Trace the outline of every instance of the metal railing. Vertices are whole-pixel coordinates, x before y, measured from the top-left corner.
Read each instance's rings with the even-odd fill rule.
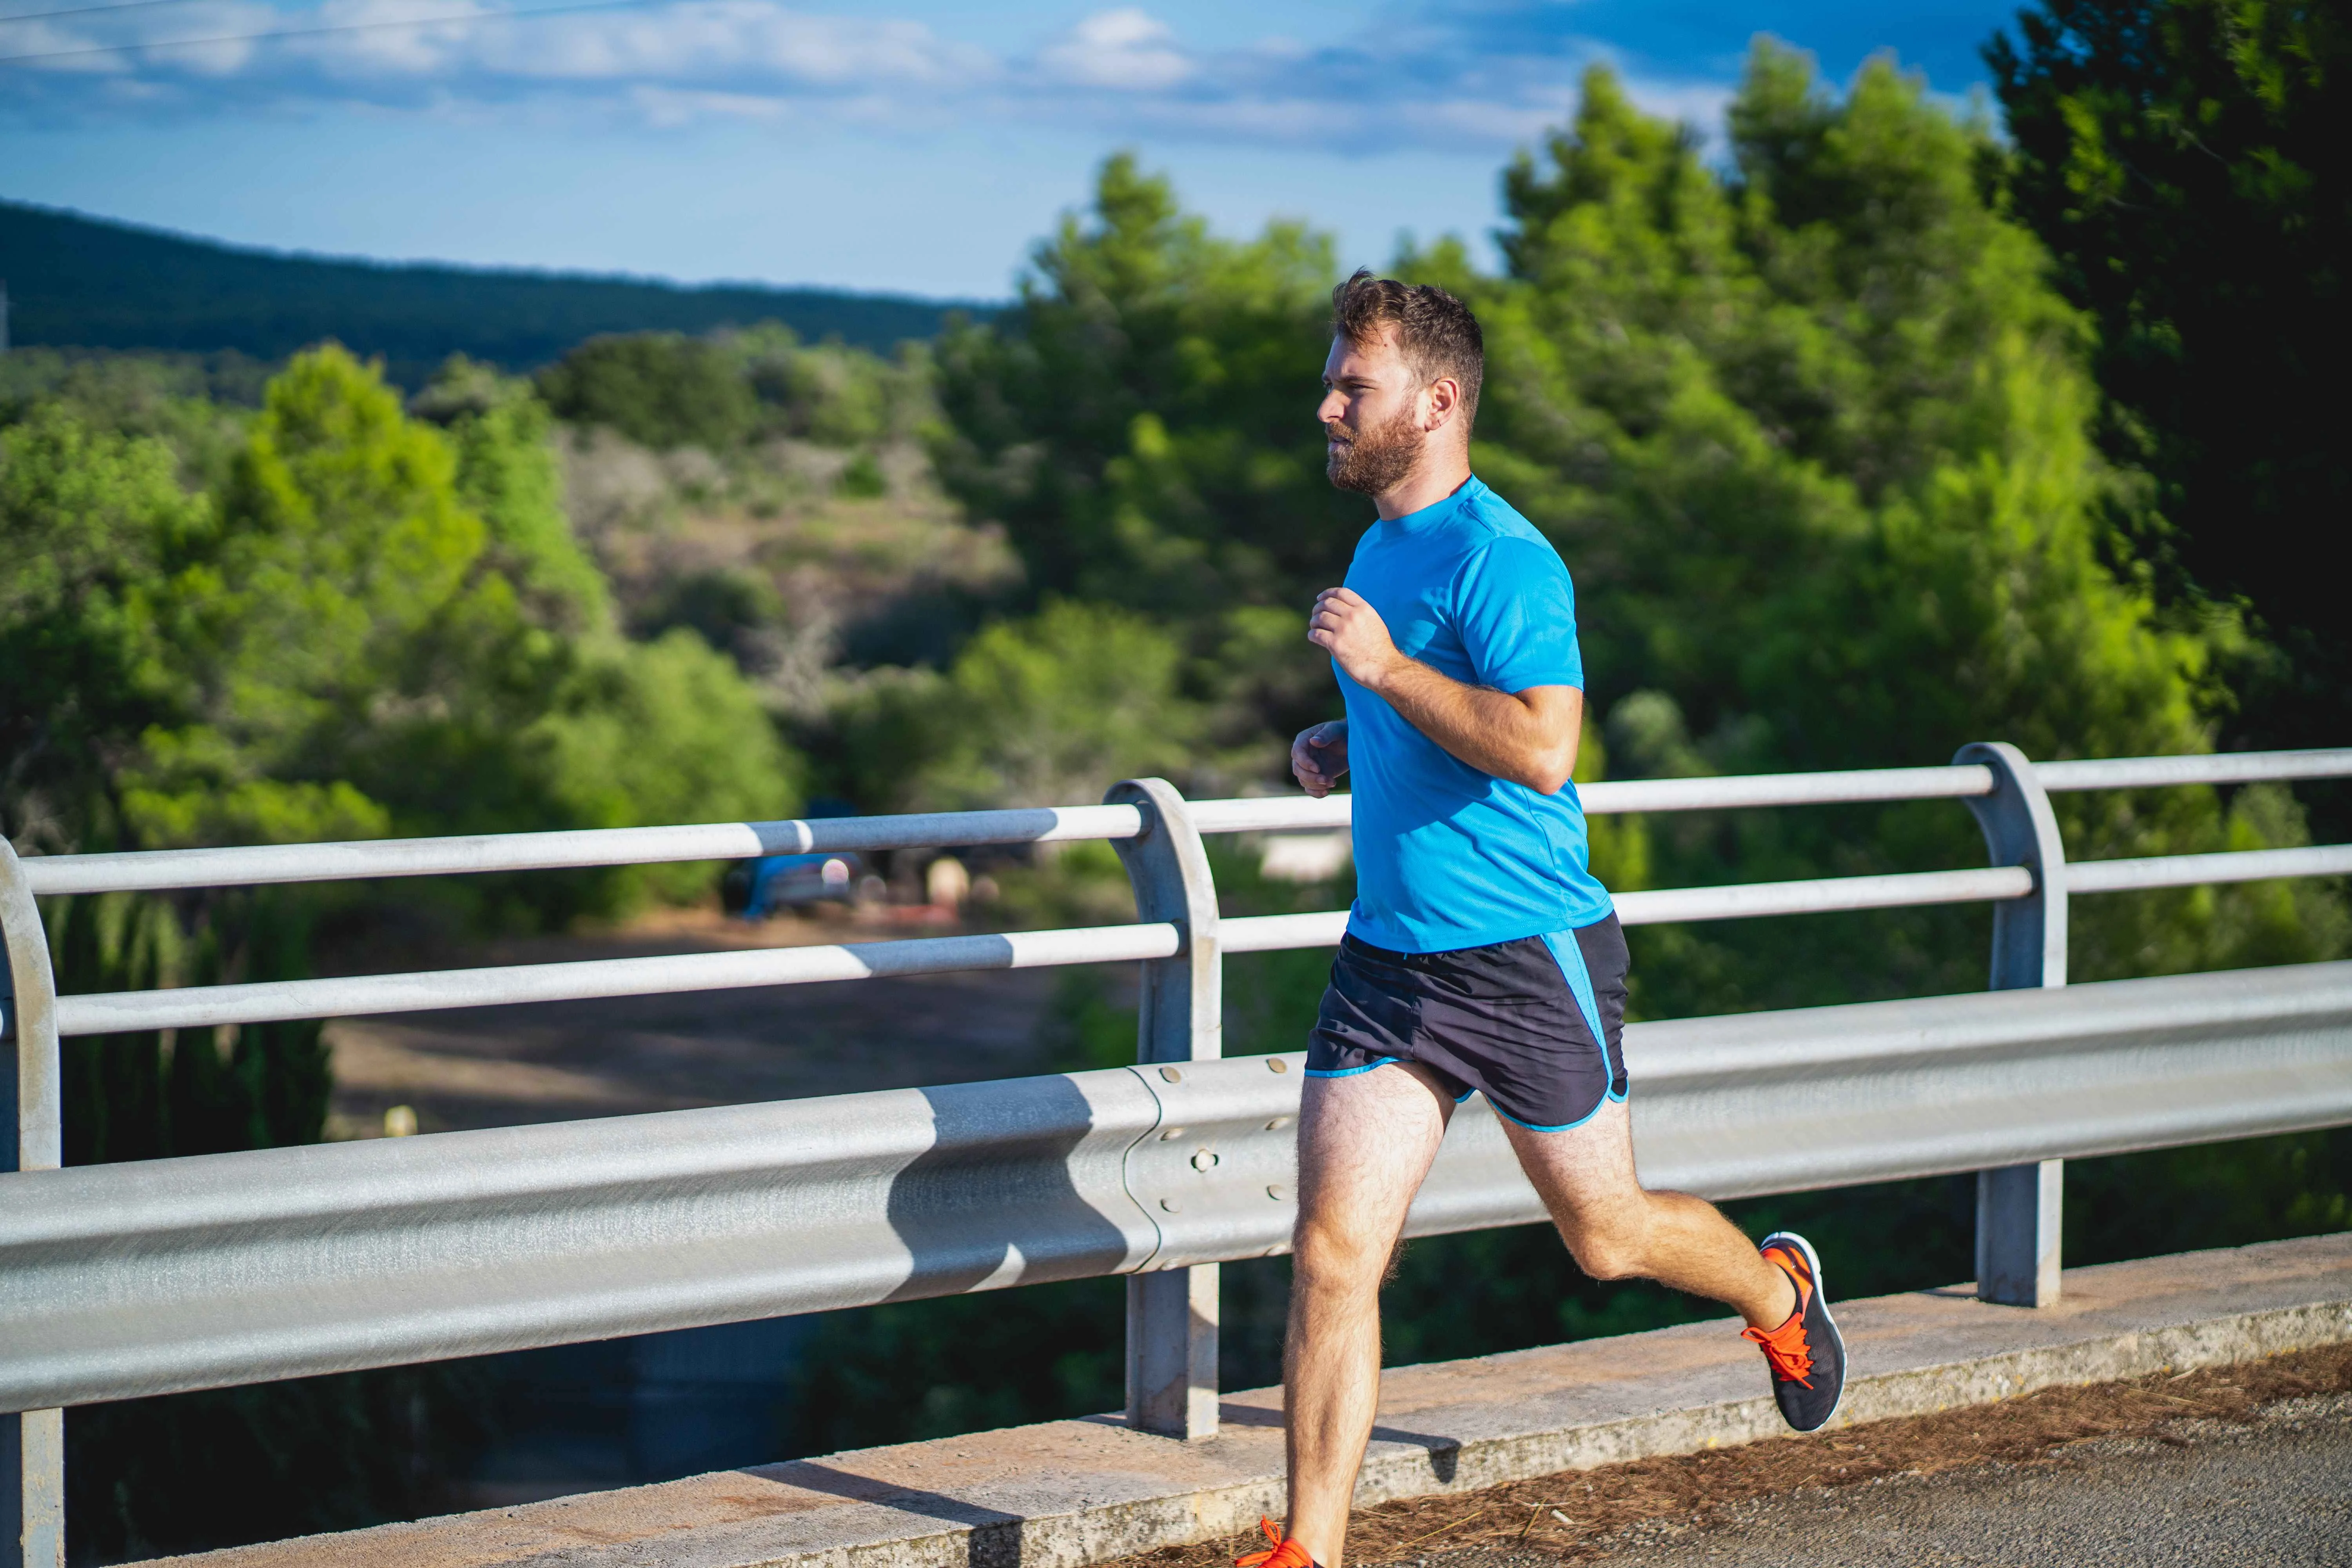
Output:
[[[0,924],[8,951],[0,1035],[13,1048],[14,1173],[0,1175],[0,1445],[29,1563],[62,1563],[62,1405],[1108,1273],[1129,1277],[1128,1415],[1144,1430],[1195,1437],[1215,1430],[1217,1265],[1287,1246],[1299,1058],[1222,1060],[1222,954],[1336,944],[1346,911],[1221,919],[1202,835],[1345,826],[1349,797],[1192,801],[1150,779],[1119,784],[1100,806],[16,859],[0,844]],[[1592,815],[1958,798],[1978,816],[1994,863],[1985,868],[1619,893],[1626,925],[1973,901],[1994,903],[1993,993],[1630,1026],[1625,1051],[1643,1094],[1636,1141],[1644,1177],[1718,1197],[1977,1170],[1979,1293],[2024,1306],[2056,1298],[2062,1159],[2352,1121],[2352,963],[2063,988],[2069,894],[2352,872],[2352,846],[2068,863],[2048,793],[2352,775],[2352,750],[2040,763],[2002,744],[1975,744],[1948,767],[1590,784],[1580,793]],[[1111,961],[1142,963],[1137,1068],[497,1131],[59,1170],[59,1038],[297,1018]],[[1108,927],[58,997],[37,896],[1076,839],[1113,842],[1136,889],[1138,921]],[[1417,1236],[1542,1218],[1491,1116],[1475,1102],[1457,1116],[1410,1223]]]

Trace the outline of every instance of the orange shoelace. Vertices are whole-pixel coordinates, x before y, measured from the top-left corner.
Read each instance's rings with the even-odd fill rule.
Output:
[[[1235,1568],[1314,1568],[1312,1555],[1295,1540],[1285,1539],[1280,1531],[1270,1520],[1262,1516],[1261,1528],[1273,1545],[1271,1550],[1246,1554],[1234,1560]]]
[[[1813,1363],[1804,1326],[1805,1309],[1812,1290],[1805,1266],[1776,1247],[1765,1254],[1766,1258],[1788,1273],[1796,1290],[1797,1305],[1789,1319],[1778,1327],[1769,1331],[1748,1327],[1741,1336],[1761,1346],[1774,1376],[1811,1388],[1810,1373]]]

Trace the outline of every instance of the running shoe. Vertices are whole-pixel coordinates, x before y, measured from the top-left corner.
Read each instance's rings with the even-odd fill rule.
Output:
[[[1819,1259],[1809,1241],[1795,1233],[1775,1232],[1759,1246],[1764,1258],[1786,1272],[1796,1288],[1798,1305],[1787,1321],[1769,1331],[1748,1328],[1742,1336],[1760,1345],[1769,1367],[1776,1403],[1788,1424],[1800,1433],[1818,1430],[1833,1417],[1843,1399],[1846,1364],[1844,1346],[1823,1294]]]
[[[1270,1550],[1245,1554],[1234,1560],[1235,1568],[1318,1568],[1308,1552],[1294,1539],[1286,1539],[1271,1520],[1262,1516],[1261,1528],[1273,1545]]]

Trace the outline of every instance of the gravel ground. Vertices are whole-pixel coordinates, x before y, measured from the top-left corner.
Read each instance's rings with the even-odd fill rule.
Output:
[[[1923,1564],[2039,1568],[2044,1564],[2352,1564],[2352,1345],[2333,1345],[2259,1361],[2087,1386],[2053,1388],[1997,1403],[1698,1453],[1652,1458],[1463,1493],[1398,1500],[1358,1510],[1350,1520],[1348,1568],[1549,1568],[1596,1562],[1641,1568],[1831,1563],[1845,1568]],[[1241,1536],[1144,1554],[1116,1568],[1218,1568],[1263,1542]]]
[[[1907,1474],[1840,1489],[1815,1489],[1738,1504],[1715,1529],[1668,1520],[1631,1527],[1600,1546],[1592,1560],[1622,1568],[1776,1568],[1798,1563],[1833,1563],[1844,1568],[2212,1568],[2213,1564],[2336,1565],[2352,1563],[2352,1395],[2273,1405],[2252,1425],[2184,1421],[2158,1436],[2110,1439],[2074,1446],[2053,1464],[1994,1464],[1925,1477]],[[1425,1559],[1429,1568],[1498,1568],[1516,1560],[1501,1551],[1467,1551]]]

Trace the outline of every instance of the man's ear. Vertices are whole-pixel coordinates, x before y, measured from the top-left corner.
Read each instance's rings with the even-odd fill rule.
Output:
[[[1429,399],[1430,416],[1427,427],[1432,434],[1442,428],[1459,412],[1461,401],[1461,386],[1454,377],[1446,376],[1431,383],[1424,390]]]

